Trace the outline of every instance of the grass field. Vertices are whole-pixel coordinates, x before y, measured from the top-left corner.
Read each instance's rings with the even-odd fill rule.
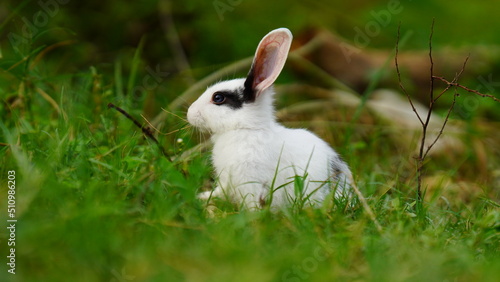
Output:
[[[124,109],[142,123],[141,113],[155,112],[146,116],[150,120],[176,98],[169,89],[166,97],[160,97],[167,84],[172,82],[181,93],[183,76],[175,77],[162,72],[154,88],[144,82],[158,66],[148,66],[141,43],[123,54],[111,63],[105,62],[67,71],[65,60],[55,60],[50,53],[52,45],[22,45],[18,53],[6,51],[1,62],[0,93],[2,104],[0,116],[0,219],[3,227],[0,233],[0,281],[427,281],[500,281],[500,244],[499,163],[498,104],[486,102],[464,123],[465,133],[460,136],[466,146],[464,151],[454,156],[439,155],[428,160],[425,167],[426,201],[417,202],[413,150],[401,148],[396,140],[401,132],[377,120],[366,121],[364,109],[359,120],[351,120],[354,111],[340,108],[336,120],[294,114],[283,120],[290,125],[309,126],[334,145],[351,167],[356,180],[382,228],[381,232],[357,200],[351,208],[342,201],[329,201],[317,209],[290,207],[277,212],[266,210],[251,212],[238,210],[226,203],[220,201],[214,217],[207,217],[204,204],[195,197],[200,189],[213,186],[209,151],[196,147],[204,138],[191,128],[185,128],[185,109],[179,106],[166,114],[161,131],[157,136],[168,157],[129,120],[107,105],[111,102]],[[15,196],[15,210],[8,211],[8,194]],[[290,107],[290,100],[278,99],[278,108]],[[145,95],[134,95],[136,87],[143,87]],[[11,271],[12,252],[15,256],[15,276]],[[7,229],[12,218],[16,219],[15,229]],[[81,46],[70,47],[77,54]],[[287,84],[292,75],[284,74]]]
[[[380,234],[359,205],[347,210],[342,203],[333,203],[316,210],[289,209],[275,214],[265,210],[260,212],[239,212],[224,204],[218,216],[210,218],[205,217],[203,204],[194,198],[198,189],[206,185],[211,175],[209,154],[197,151],[188,158],[176,158],[172,163],[126,119],[117,112],[106,107],[106,91],[96,87],[98,76],[90,72],[56,78],[58,83],[50,83],[50,78],[23,80],[13,98],[30,97],[22,105],[3,112],[1,159],[2,199],[7,199],[7,171],[16,171],[16,276],[10,276],[3,262],[0,276],[19,281],[79,281],[298,281],[334,281],[338,280],[389,281],[497,281],[500,276],[499,231],[500,210],[496,200],[487,198],[487,191],[466,203],[455,198],[450,206],[445,206],[438,196],[424,204],[423,210],[416,210],[414,180],[399,181],[396,167],[399,162],[383,136],[376,137],[347,158],[383,229]],[[169,154],[179,156],[192,146],[193,132],[185,129],[169,144],[165,144]],[[56,96],[54,106],[39,94],[38,87],[49,88]],[[6,223],[6,201],[2,201],[2,221]],[[6,248],[8,234],[2,232],[2,251]],[[440,172],[439,168],[431,164],[428,173]],[[175,120],[170,123],[173,128],[180,127],[181,122]]]

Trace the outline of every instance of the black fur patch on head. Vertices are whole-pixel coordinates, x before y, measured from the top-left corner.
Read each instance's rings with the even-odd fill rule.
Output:
[[[253,83],[255,78],[254,74],[254,70],[253,65],[252,68],[250,70],[244,83],[243,96],[246,102],[253,102],[255,99],[256,94],[254,89],[253,88]]]
[[[224,95],[225,99],[224,103],[213,103],[219,105],[227,105],[233,109],[240,109],[244,103],[250,103],[255,101],[255,92],[253,88],[252,89],[253,83],[253,69],[251,69],[244,83],[244,86],[235,90],[224,90],[215,92],[213,95],[218,94]]]
[[[220,106],[225,105],[229,106],[232,109],[240,109],[243,105],[244,101],[243,90],[241,89],[237,89],[239,90],[229,91],[230,90],[224,91],[218,91],[213,94],[213,95],[218,94],[222,95],[226,98],[225,99],[223,103],[215,104]]]

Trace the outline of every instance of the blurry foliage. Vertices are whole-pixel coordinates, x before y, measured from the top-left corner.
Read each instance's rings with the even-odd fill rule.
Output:
[[[356,47],[377,48],[390,51],[394,47],[397,25],[401,22],[402,29],[412,34],[404,45],[405,50],[427,50],[430,23],[435,16],[434,48],[484,45],[488,46],[500,43],[500,36],[497,32],[500,22],[493,17],[483,16],[485,4],[477,5],[461,0],[450,6],[447,1],[312,1],[292,1],[278,0],[270,2],[246,1],[201,1],[197,0],[171,1],[72,1],[61,0],[23,1],[8,0],[0,2],[0,69],[0,95],[5,102],[18,97],[23,98],[24,107],[29,108],[32,102],[50,103],[49,99],[39,96],[40,88],[57,102],[69,99],[71,106],[65,110],[75,113],[98,112],[95,102],[102,108],[109,102],[113,102],[139,114],[152,118],[196,81],[232,62],[252,56],[257,42],[269,30],[282,26],[290,28],[297,39],[315,29],[324,28],[338,34]],[[304,78],[291,73],[286,68],[278,82],[304,82]],[[486,102],[483,107],[491,118],[495,118],[495,104]],[[368,35],[363,47],[355,44],[360,32]],[[187,68],[179,63],[178,46],[185,54]],[[228,78],[243,76],[245,72],[230,74]],[[488,70],[500,68],[495,62]],[[54,114],[43,111],[43,115]],[[472,112],[481,111],[477,107]]]
[[[103,90],[114,91],[107,95],[116,98],[117,91],[127,93],[127,80],[121,86],[116,79],[117,73],[128,79],[133,79],[133,86],[141,86],[142,80],[148,74],[147,67],[169,73],[168,77],[144,93],[136,93],[135,102],[146,101],[143,111],[151,117],[159,111],[157,105],[165,105],[190,86],[193,80],[198,80],[226,64],[252,55],[257,41],[271,29],[283,26],[290,28],[297,37],[313,28],[326,28],[354,43],[359,31],[366,33],[371,28],[373,36],[369,36],[366,48],[393,49],[395,42],[395,34],[399,21],[404,29],[413,32],[404,49],[426,49],[429,28],[432,18],[436,18],[434,47],[473,45],[483,44],[488,45],[500,44],[500,35],[496,32],[500,26],[500,22],[493,17],[483,16],[485,4],[477,5],[461,0],[450,6],[447,1],[312,1],[292,1],[278,0],[269,2],[255,1],[204,1],[196,0],[174,1],[68,1],[56,0],[34,1],[17,1],[7,0],[0,3],[0,34],[1,68],[8,71],[0,74],[1,93],[12,93],[19,87],[12,74],[18,79],[29,77],[36,80],[43,73],[45,82],[61,83],[56,77],[87,72],[92,65],[101,76]],[[190,72],[177,64],[172,40],[183,47]],[[133,56],[142,39],[144,44],[134,77]],[[178,36],[166,32],[167,18],[171,18]],[[280,81],[289,81],[299,79],[290,77],[285,71]],[[391,13],[390,7],[398,7],[398,13]],[[12,48],[19,42],[17,54]],[[234,73],[235,78],[245,73]],[[13,34],[17,35],[16,40],[11,39]],[[495,0],[488,0],[493,6]],[[45,19],[38,14],[45,14]]]
[[[160,4],[169,6],[181,42],[193,67],[198,68],[229,62],[251,55],[256,41],[269,30],[285,25],[297,34],[309,27],[323,27],[337,32],[348,40],[352,40],[356,34],[355,26],[363,30],[370,21],[376,20],[375,14],[388,10],[388,5],[400,5],[401,13],[391,14],[387,24],[383,23],[378,36],[373,36],[368,47],[394,48],[396,27],[400,21],[404,28],[415,30],[409,47],[426,49],[429,26],[432,18],[436,18],[436,29],[435,44],[450,45],[500,44],[500,37],[497,33],[500,23],[493,17],[483,16],[485,7],[494,6],[495,0],[483,1],[481,5],[473,5],[467,1],[455,1],[452,6],[446,1],[365,1],[294,1],[278,0],[270,2],[246,1],[204,1],[196,0],[174,1],[90,1],[70,1],[66,4],[58,4],[57,9],[50,6],[51,11],[55,11],[46,24],[35,35],[32,48],[44,45],[49,45],[66,40],[76,40],[75,44],[54,50],[51,54],[52,62],[61,64],[60,68],[71,72],[85,67],[89,64],[113,64],[116,59],[127,58],[142,38],[146,38],[143,58],[150,64],[161,64],[175,70],[172,64],[172,53],[161,26],[159,11]],[[12,56],[7,36],[11,32],[20,33],[25,25],[24,18],[32,23],[37,12],[45,10],[37,1],[17,1],[7,0],[0,3],[0,10],[2,50],[5,58]],[[218,10],[214,2],[227,3],[229,10]],[[40,3],[59,3],[56,0],[46,0]],[[229,3],[237,3],[234,7]]]

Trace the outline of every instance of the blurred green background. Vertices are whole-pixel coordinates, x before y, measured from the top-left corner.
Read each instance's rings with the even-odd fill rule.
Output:
[[[482,1],[480,5],[466,1],[455,1],[452,6],[446,1],[310,1],[289,1],[279,0],[271,2],[235,0],[217,1],[142,1],[138,3],[131,1],[60,1],[68,4],[47,0],[39,3],[56,3],[58,7],[49,4],[47,10],[55,11],[45,24],[35,34],[34,45],[51,44],[67,40],[75,40],[76,51],[69,52],[68,48],[56,52],[61,60],[72,59],[63,66],[77,68],[90,63],[113,63],[116,58],[128,55],[129,50],[137,47],[141,38],[146,37],[145,56],[150,62],[168,65],[174,59],[161,24],[171,16],[190,61],[196,67],[229,62],[249,55],[249,51],[255,49],[255,39],[275,28],[284,26],[296,33],[308,27],[323,27],[336,32],[350,41],[355,35],[355,27],[364,28],[367,23],[375,19],[374,15],[394,7],[389,22],[381,27],[380,35],[374,37],[369,47],[390,48],[394,47],[397,25],[401,22],[402,28],[415,30],[415,34],[408,47],[426,49],[431,19],[436,18],[435,44],[456,46],[484,44],[489,45],[499,44],[498,19],[489,13],[499,5],[494,0]],[[36,1],[1,1],[3,52],[6,57],[11,49],[6,40],[8,33],[21,31],[25,24],[24,17],[33,24],[36,13],[44,8]]]
[[[299,35],[311,29],[324,28],[343,37],[350,42],[354,42],[359,30],[371,29],[373,34],[365,48],[391,49],[395,46],[397,27],[400,22],[403,33],[410,30],[412,34],[403,48],[426,50],[432,19],[436,21],[433,43],[437,49],[444,46],[459,47],[477,45],[491,46],[500,44],[500,36],[497,32],[500,26],[498,18],[491,14],[499,4],[493,0],[483,1],[479,4],[462,0],[453,2],[445,1],[291,1],[278,0],[270,2],[237,0],[211,1],[95,1],[3,1],[0,5],[0,30],[2,65],[20,78],[23,76],[23,65],[12,66],[42,46],[52,46],[44,55],[37,70],[48,76],[70,74],[87,71],[90,65],[96,67],[99,73],[113,74],[117,61],[122,65],[124,75],[129,74],[134,52],[143,39],[141,58],[143,66],[138,70],[144,72],[147,65],[170,74],[154,92],[156,97],[163,103],[188,87],[192,80],[182,80],[188,84],[176,84],[174,80],[191,75],[197,80],[226,64],[253,55],[257,41],[265,34],[276,27],[288,27],[294,34]],[[12,93],[15,83],[11,88],[2,87],[3,94]],[[185,59],[179,59],[179,45],[185,54]],[[0,79],[12,82],[10,77],[4,73]],[[19,45],[19,53],[13,52],[13,45]],[[374,28],[369,26],[374,20],[380,24]],[[106,78],[104,84],[113,83]]]

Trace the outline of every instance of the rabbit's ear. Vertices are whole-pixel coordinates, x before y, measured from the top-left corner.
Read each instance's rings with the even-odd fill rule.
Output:
[[[280,28],[270,32],[262,39],[257,48],[251,68],[245,82],[245,93],[254,96],[252,97],[245,97],[250,100],[253,100],[261,94],[265,90],[271,86],[279,75],[286,61],[292,40],[292,34],[287,28]]]

